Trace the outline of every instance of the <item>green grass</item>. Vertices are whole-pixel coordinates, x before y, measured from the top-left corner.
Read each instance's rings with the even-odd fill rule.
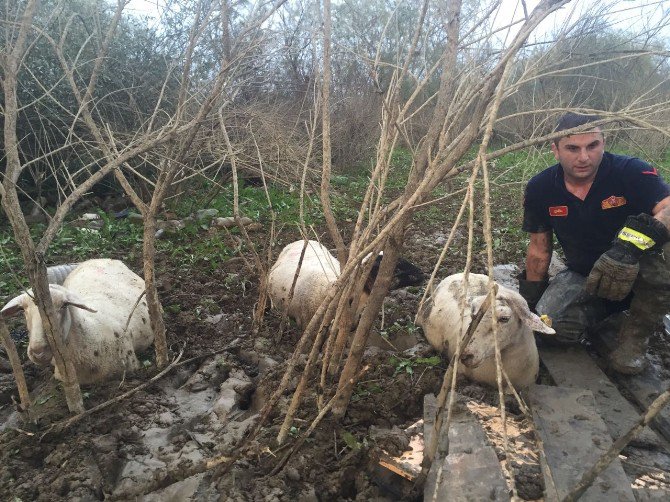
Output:
[[[290,191],[280,187],[268,186],[269,203],[263,187],[239,186],[239,207],[241,215],[248,217],[257,222],[266,223],[271,219],[271,206],[277,214],[278,222],[283,223],[294,223],[299,221],[299,194],[297,190]],[[178,198],[176,203],[172,203],[172,209],[180,219],[186,217],[200,209],[213,208],[219,210],[219,216],[233,216],[233,185],[227,185],[220,188],[213,197],[206,198],[206,202],[195,196]],[[318,203],[318,197],[305,197],[305,219],[307,224],[313,224],[319,217],[320,211],[316,210]],[[212,189],[210,184],[205,184],[197,192],[209,193]]]

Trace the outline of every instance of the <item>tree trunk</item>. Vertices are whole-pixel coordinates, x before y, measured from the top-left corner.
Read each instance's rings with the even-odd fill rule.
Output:
[[[156,214],[152,206],[144,216],[143,252],[144,274],[146,297],[147,305],[149,313],[151,327],[154,334],[154,342],[156,354],[156,363],[159,368],[164,368],[168,362],[168,351],[166,337],[166,331],[162,311],[155,280],[155,236],[157,224],[156,219]]]
[[[404,219],[397,231],[392,234],[384,248],[384,254],[377,278],[365,309],[356,330],[346,362],[339,379],[338,390],[339,395],[333,407],[333,413],[335,417],[341,418],[346,411],[354,388],[349,382],[354,379],[359,369],[372,326],[377,317],[392,281],[393,273],[401,251],[401,239],[396,238],[403,235]]]

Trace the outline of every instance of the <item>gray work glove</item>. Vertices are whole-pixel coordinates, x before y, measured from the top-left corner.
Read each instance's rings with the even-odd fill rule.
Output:
[[[535,308],[541,297],[548,286],[549,281],[546,279],[539,281],[532,281],[526,280],[526,272],[525,270],[516,276],[519,282],[519,294],[527,301],[529,309],[533,312],[536,312]]]
[[[651,249],[657,249],[670,240],[670,233],[664,225],[650,215],[643,213],[637,216],[629,216],[615,239],[611,248],[600,256],[594,265],[585,283],[585,290],[590,293],[606,299],[616,301],[623,300],[631,291],[639,271],[639,259],[644,252]]]

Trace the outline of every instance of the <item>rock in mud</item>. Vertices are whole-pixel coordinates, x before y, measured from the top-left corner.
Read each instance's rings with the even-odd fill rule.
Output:
[[[173,484],[161,490],[156,491],[146,495],[142,498],[143,502],[154,502],[177,501],[189,502],[197,500],[196,496],[199,487],[204,477],[204,473],[199,474]]]
[[[285,470],[285,475],[287,479],[291,481],[296,482],[300,481],[301,478],[299,473],[297,469],[293,467],[287,467]]]
[[[148,457],[138,457],[127,462],[120,475],[120,482],[115,486],[114,494],[122,494],[130,491],[138,485],[149,485],[153,480],[156,471],[164,471],[166,467],[165,463],[157,459]]]
[[[211,387],[215,387],[227,379],[230,372],[230,366],[221,358],[212,357],[206,360],[201,366],[188,380],[183,386],[192,392],[199,392]]]
[[[376,445],[380,447],[391,455],[400,455],[409,448],[410,439],[406,432],[394,425],[391,430],[379,428],[373,425],[369,429],[369,435]]]
[[[319,500],[316,494],[315,488],[313,486],[309,486],[309,487],[302,491],[298,497],[298,502],[318,502]]]
[[[104,453],[115,451],[118,447],[118,439],[111,434],[101,435],[103,436],[94,437],[91,442],[95,450]]]
[[[247,396],[249,391],[253,388],[253,384],[248,376],[241,370],[232,370],[227,380],[221,384],[219,396],[212,409],[220,420],[225,420],[230,412],[237,408],[240,403]]]

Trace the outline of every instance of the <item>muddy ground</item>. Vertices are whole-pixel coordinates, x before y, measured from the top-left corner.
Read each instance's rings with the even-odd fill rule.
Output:
[[[286,501],[411,499],[407,492],[397,492],[398,484],[381,482],[371,473],[382,450],[395,455],[406,449],[410,438],[401,431],[422,418],[423,395],[438,392],[446,362],[436,365],[412,363],[414,357],[435,355],[411,323],[422,292],[421,288],[394,291],[386,301],[383,326],[378,325],[365,359],[371,368],[357,386],[347,416],[338,423],[327,417],[278,473],[272,471],[316,415],[316,396],[310,393],[298,415],[287,445],[277,447],[275,439],[290,393],[283,397],[262,433],[244,450],[244,455],[225,472],[219,467],[203,469],[204,461],[230,457],[258,419],[258,412],[276,386],[300,333],[293,324],[279,337],[280,318],[270,311],[257,337],[251,337],[251,312],[257,300],[257,277],[238,256],[222,264],[215,273],[174,268],[169,259],[158,256],[157,269],[172,355],[183,349],[182,364],[141,391],[57,433],[44,434],[50,425],[67,417],[62,394],[49,369],[38,369],[27,359],[24,368],[35,402],[32,422],[19,422],[12,401],[16,394],[11,373],[0,374],[0,419],[5,422],[0,437],[0,491],[3,500],[102,500],[108,498],[148,500],[249,500]],[[532,426],[512,399],[508,400],[510,454],[504,452],[496,392],[464,381],[459,387],[472,411],[480,420],[501,461],[511,487],[513,477],[518,495],[525,500],[541,500],[543,485]],[[407,256],[429,273],[449,230],[425,226],[410,229]],[[144,355],[145,370],[122,381],[83,388],[87,409],[144,383],[157,373],[151,353]],[[445,265],[445,271],[455,272],[462,264],[462,255]],[[21,323],[12,325],[14,335],[20,339]],[[460,235],[453,246],[462,247],[466,236]],[[482,257],[475,257],[477,271],[482,271]],[[203,471],[181,482],[183,476],[196,470]],[[293,238],[283,235],[277,249]],[[139,273],[140,262],[129,264]],[[25,358],[25,344],[19,347]],[[262,228],[257,235],[265,239]]]

